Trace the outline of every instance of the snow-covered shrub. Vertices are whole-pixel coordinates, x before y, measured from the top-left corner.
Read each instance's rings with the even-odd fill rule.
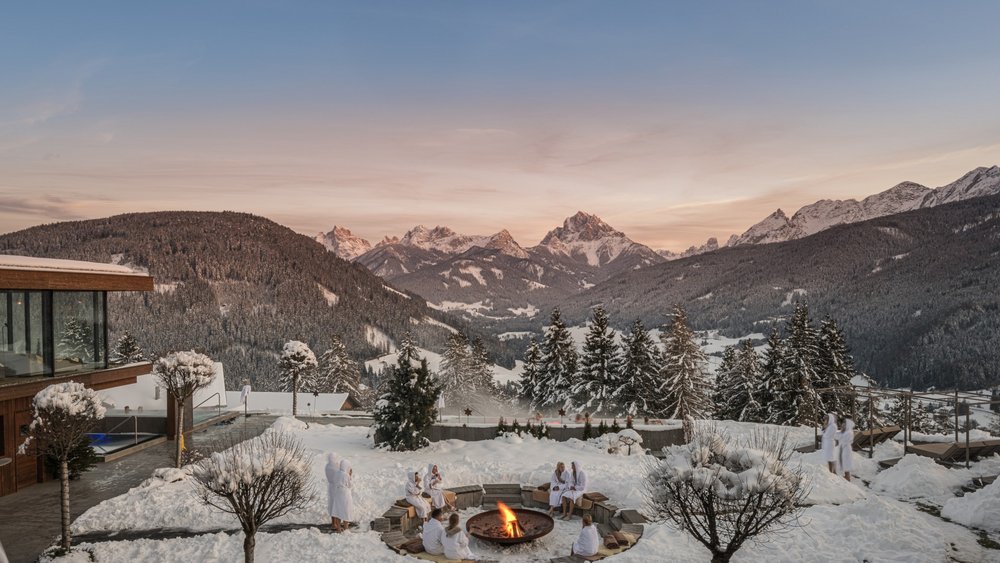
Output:
[[[633,445],[641,444],[643,440],[640,434],[635,429],[627,428],[620,431],[615,436],[620,447],[625,447],[627,451],[627,455],[631,455],[631,450]]]
[[[182,444],[184,412],[184,404],[189,397],[193,396],[195,392],[210,385],[216,374],[213,360],[209,356],[192,351],[185,351],[173,352],[156,360],[153,366],[153,374],[158,384],[164,387],[170,397],[177,402],[177,413],[175,431],[176,448],[175,453],[175,467],[182,467]]]
[[[138,362],[142,362],[146,360],[146,355],[132,334],[126,330],[119,339],[110,354],[109,362],[114,365],[124,365]]]
[[[32,404],[33,419],[28,428],[28,437],[19,449],[26,454],[31,443],[35,453],[58,460],[60,470],[62,525],[61,549],[68,552],[71,544],[69,490],[70,473],[69,458],[99,420],[104,418],[106,411],[95,391],[77,382],[69,381],[48,386],[35,395]]]
[[[281,388],[292,393],[292,417],[297,416],[297,394],[300,389],[304,391],[311,391],[315,385],[318,363],[316,356],[306,343],[294,340],[285,342],[279,362],[281,372],[279,378],[279,384]]]
[[[428,440],[424,434],[425,430],[433,424],[437,414],[436,404],[441,393],[441,386],[429,372],[426,360],[419,359],[408,335],[402,341],[397,358],[397,365],[391,368],[387,392],[380,397],[373,411],[375,446],[385,446],[394,451],[402,451],[419,449],[427,444]],[[517,432],[517,422],[511,430]],[[414,367],[415,360],[418,367]]]
[[[712,427],[696,429],[689,443],[668,449],[666,459],[651,466],[646,481],[646,497],[649,511],[654,519],[669,519],[712,552],[714,562],[727,562],[748,541],[753,541],[760,536],[789,526],[807,494],[801,467],[788,464],[792,451],[784,435],[758,432],[737,440],[729,438]]]
[[[262,525],[291,511],[305,507],[315,497],[310,480],[311,456],[294,436],[279,431],[269,430],[260,436],[230,445],[227,449],[213,453],[195,466],[193,473],[202,502],[236,517],[244,532],[244,559],[246,563],[254,562],[255,535]]]

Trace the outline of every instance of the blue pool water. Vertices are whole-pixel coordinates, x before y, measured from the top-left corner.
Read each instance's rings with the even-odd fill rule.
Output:
[[[115,452],[155,438],[161,435],[149,433],[141,433],[137,434],[131,433],[90,433],[88,434],[91,446],[98,455],[107,454]]]

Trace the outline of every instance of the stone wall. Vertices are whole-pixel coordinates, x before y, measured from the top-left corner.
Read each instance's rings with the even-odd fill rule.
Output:
[[[492,440],[497,434],[497,427],[436,425],[430,428],[427,434],[428,439],[433,442],[454,439],[470,441]],[[642,429],[637,431],[643,438],[642,446],[647,449],[659,450],[664,447],[684,443],[684,437],[682,428],[655,430]],[[566,441],[572,438],[583,439],[583,427],[564,427],[553,425],[549,428],[549,437],[554,440],[561,441]]]

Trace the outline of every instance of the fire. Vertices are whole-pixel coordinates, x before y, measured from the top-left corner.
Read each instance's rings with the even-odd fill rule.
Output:
[[[507,537],[515,538],[522,537],[523,535],[521,527],[517,520],[516,514],[506,505],[502,502],[498,502],[497,507],[500,512],[504,522],[504,526]]]

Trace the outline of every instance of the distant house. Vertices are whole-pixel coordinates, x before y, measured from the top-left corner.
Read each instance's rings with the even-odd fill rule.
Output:
[[[347,393],[320,393],[300,392],[298,396],[298,407],[300,416],[318,415],[357,410],[361,404],[356,397]],[[286,414],[291,412],[292,396],[290,392],[252,392],[247,407],[250,412],[267,412],[273,414]],[[244,406],[240,402],[240,391],[226,391],[227,401],[229,410],[244,410]]]
[[[46,479],[42,462],[34,456],[17,454],[31,420],[31,400],[36,393],[52,383],[74,380],[98,390],[135,383],[138,376],[150,373],[151,365],[147,362],[118,367],[109,366],[107,293],[118,291],[153,291],[153,277],[123,266],[66,260],[0,255],[0,439],[0,495],[8,494]]]

